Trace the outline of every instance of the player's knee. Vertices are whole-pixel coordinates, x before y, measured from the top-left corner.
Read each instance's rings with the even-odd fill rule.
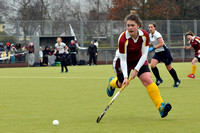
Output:
[[[196,62],[194,61],[192,61],[192,65],[196,65]]]
[[[155,68],[156,66],[156,65],[152,63],[151,66],[151,68]]]
[[[154,82],[151,80],[151,78],[148,79],[142,82],[144,86],[148,86],[150,84]]]
[[[167,65],[166,67],[169,72],[172,68],[171,65]]]
[[[151,73],[149,72],[147,73],[142,74],[140,77],[139,77],[143,85],[146,86],[152,83],[153,82],[151,77]]]

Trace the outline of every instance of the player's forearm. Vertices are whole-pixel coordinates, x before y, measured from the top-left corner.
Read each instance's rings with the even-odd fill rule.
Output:
[[[124,76],[124,78],[128,77],[127,66],[127,60],[126,62],[127,58],[126,54],[120,54],[120,64],[122,72]]]
[[[155,49],[159,48],[164,46],[164,43],[162,38],[160,38],[162,37],[158,38],[158,43],[159,43],[156,47],[155,45]]]
[[[187,47],[189,46],[185,46],[185,49],[192,49],[192,47],[191,46]]]
[[[164,44],[163,43],[159,43],[158,45],[154,47],[156,49],[164,46]]]
[[[137,70],[139,72],[140,69],[144,64],[147,58],[149,46],[143,46],[142,51],[142,55],[137,65],[136,64],[135,70]]]

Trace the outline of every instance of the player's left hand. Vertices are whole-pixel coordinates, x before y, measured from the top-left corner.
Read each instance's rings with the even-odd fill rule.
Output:
[[[154,47],[150,47],[149,49],[149,53],[150,53],[156,49]]]

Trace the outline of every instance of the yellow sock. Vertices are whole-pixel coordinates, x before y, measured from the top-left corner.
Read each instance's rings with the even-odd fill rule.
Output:
[[[196,65],[192,65],[192,74],[195,74],[196,70]]]
[[[149,95],[152,100],[157,108],[158,110],[159,108],[161,105],[161,104],[163,101],[160,94],[159,90],[156,84],[154,83],[152,83],[148,85],[147,84],[146,88]]]
[[[110,85],[114,88],[119,88],[117,84],[118,78],[116,76],[110,83]]]

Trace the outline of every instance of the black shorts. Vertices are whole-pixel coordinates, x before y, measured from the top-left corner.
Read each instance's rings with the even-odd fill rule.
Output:
[[[166,66],[172,64],[170,63],[174,60],[173,59],[169,50],[167,50],[169,49],[165,47],[167,46],[163,46],[165,50],[166,51],[157,52],[154,54],[153,59],[159,60],[157,61],[160,62],[164,62]]]
[[[143,65],[140,69],[140,71],[139,71],[137,76],[140,77],[140,75],[141,75],[146,72],[150,72],[148,65]],[[123,73],[119,73],[121,74],[117,74],[118,80],[120,83],[123,83],[124,79]],[[128,76],[129,76],[131,71],[128,71]]]
[[[198,56],[194,56],[198,59],[199,64],[200,62],[200,58]]]

